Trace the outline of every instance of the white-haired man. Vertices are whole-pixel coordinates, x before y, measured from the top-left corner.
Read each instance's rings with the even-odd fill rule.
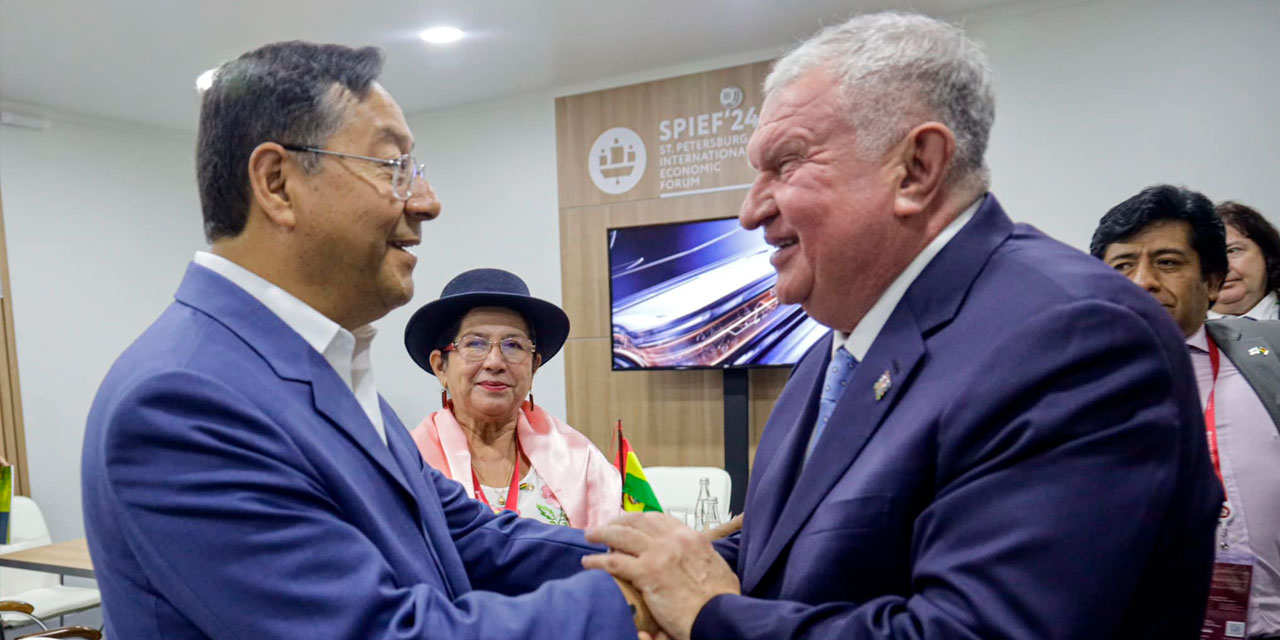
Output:
[[[835,330],[798,363],[764,430],[747,495],[744,530],[714,548],[669,519],[634,513],[587,535],[616,551],[583,560],[634,582],[665,631],[674,638],[935,638],[998,639],[1195,638],[1207,594],[1216,514],[1222,497],[1209,462],[1192,371],[1178,327],[1150,297],[1087,256],[1008,218],[988,190],[984,153],[995,108],[986,58],[957,28],[923,16],[888,13],[863,16],[824,30],[779,61],[765,84],[766,100],[748,154],[759,173],[739,213],[744,228],[761,228],[776,250],[777,294]]]

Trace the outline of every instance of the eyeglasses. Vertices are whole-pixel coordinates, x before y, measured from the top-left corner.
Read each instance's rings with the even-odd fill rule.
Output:
[[[497,345],[504,361],[510,364],[522,364],[527,361],[536,349],[536,345],[527,339],[511,337],[494,342],[480,336],[466,335],[442,348],[444,352],[455,351],[467,362],[478,362],[484,360],[492,350],[493,346]]]
[[[284,148],[290,151],[320,154],[363,160],[377,163],[381,165],[395,168],[391,181],[393,194],[400,200],[408,200],[413,194],[411,188],[415,179],[421,178],[425,181],[425,165],[418,163],[416,158],[410,154],[403,154],[393,159],[386,159],[347,153],[327,150],[309,146],[302,145],[282,144]]]

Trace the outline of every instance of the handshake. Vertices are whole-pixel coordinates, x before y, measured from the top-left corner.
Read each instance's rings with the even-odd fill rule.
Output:
[[[687,640],[690,636],[694,621],[704,605],[717,595],[740,593],[740,584],[734,571],[714,549],[710,542],[738,531],[742,525],[743,514],[710,531],[699,533],[677,520],[661,513],[628,513],[605,525],[586,531],[586,540],[610,546],[610,553],[584,557],[583,566],[589,569],[602,569],[613,575],[634,613],[634,619],[641,640]]]

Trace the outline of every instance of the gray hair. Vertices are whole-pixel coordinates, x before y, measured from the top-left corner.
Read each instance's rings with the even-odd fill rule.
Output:
[[[976,181],[972,186],[985,189],[989,179],[984,157],[994,119],[994,88],[989,65],[981,49],[956,26],[920,14],[888,12],[857,16],[841,24],[826,27],[777,61],[764,83],[766,97],[812,71],[823,68],[837,77],[848,108],[848,120],[858,134],[857,153],[864,158],[877,157],[922,122],[935,119],[948,127],[955,136],[957,148],[947,182]]]
[[[211,241],[239,235],[246,224],[251,196],[248,172],[249,156],[262,142],[320,146],[339,129],[353,99],[365,99],[383,66],[382,52],[372,47],[358,48],[294,41],[269,44],[222,65],[215,74],[212,86],[203,93],[197,144],[197,174],[206,238]],[[315,172],[321,160],[312,154],[302,154],[297,158],[305,171]]]

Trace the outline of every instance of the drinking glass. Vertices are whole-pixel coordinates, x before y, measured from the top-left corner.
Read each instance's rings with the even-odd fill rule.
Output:
[[[687,507],[670,507],[664,511],[669,515],[687,526],[691,526],[692,518],[692,512]]]

